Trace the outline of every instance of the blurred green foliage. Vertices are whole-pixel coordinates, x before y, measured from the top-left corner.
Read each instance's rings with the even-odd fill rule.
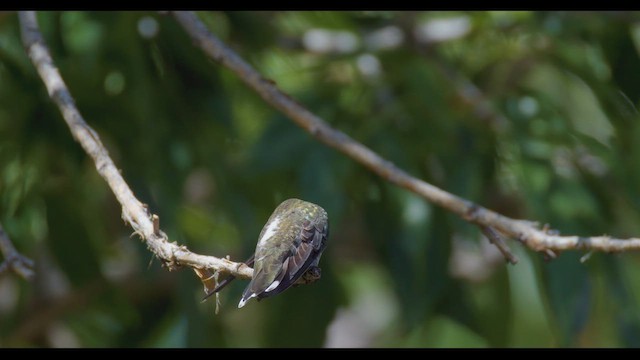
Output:
[[[246,282],[237,281],[223,292],[221,313],[214,316],[214,301],[200,303],[203,287],[189,269],[168,273],[122,222],[118,203],[84,152],[72,137],[22,48],[16,13],[0,13],[0,220],[19,250],[36,261],[37,278],[31,284],[7,273],[0,277],[0,347],[309,347],[332,346],[397,347],[640,347],[639,255],[594,253],[583,263],[581,252],[565,252],[552,262],[514,242],[508,242],[521,261],[510,267],[472,225],[377,177],[358,164],[318,142],[264,102],[230,72],[204,56],[171,16],[142,12],[40,12],[39,22],[55,61],[87,122],[97,131],[135,194],[160,216],[162,229],[175,241],[199,253],[244,260],[254,248],[261,227],[278,203],[293,196],[321,204],[330,214],[331,238],[322,260],[323,280],[240,309],[235,308]],[[508,216],[547,223],[564,234],[640,237],[640,121],[636,107],[640,100],[640,14],[633,12],[200,12],[207,26],[268,78],[314,113],[417,177]]]

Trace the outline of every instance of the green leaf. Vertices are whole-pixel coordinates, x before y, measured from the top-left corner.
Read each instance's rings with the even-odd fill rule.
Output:
[[[591,306],[592,286],[585,265],[580,262],[580,254],[572,253],[567,253],[543,267],[543,280],[550,308],[558,330],[560,346],[575,346],[577,339],[589,318],[589,310]]]

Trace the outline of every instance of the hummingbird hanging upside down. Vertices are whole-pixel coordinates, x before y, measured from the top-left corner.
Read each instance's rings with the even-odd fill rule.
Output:
[[[318,263],[325,248],[329,232],[328,217],[326,211],[318,205],[298,199],[288,199],[281,203],[274,211],[261,231],[254,255],[244,263],[248,265],[253,265],[254,271],[252,279],[245,290],[237,308],[242,308],[249,299],[256,297],[258,301],[264,298],[278,294],[287,289],[308,272],[313,275],[319,272]],[[236,277],[231,276],[221,282],[215,289],[205,296],[205,299],[219,291]]]

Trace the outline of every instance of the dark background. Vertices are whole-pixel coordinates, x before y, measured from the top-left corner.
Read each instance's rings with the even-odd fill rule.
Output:
[[[229,71],[207,58],[171,16],[142,12],[44,12],[37,16],[53,57],[87,122],[97,131],[135,195],[161,217],[160,227],[175,241],[198,253],[243,260],[253,251],[260,230],[273,209],[285,198],[296,197],[318,203],[328,211],[331,225],[330,243],[321,261],[323,279],[240,309],[235,308],[246,281],[236,281],[221,294],[221,314],[214,315],[214,300],[201,304],[202,286],[189,268],[169,273],[122,220],[120,206],[86,154],[74,140],[21,46],[17,14],[0,12],[0,221],[20,252],[35,260],[37,275],[32,283],[8,273],[0,277],[0,347],[299,347],[344,346],[390,347],[631,347],[640,346],[639,284],[640,266],[638,254],[588,254],[581,251],[565,252],[551,262],[516,242],[507,241],[521,262],[509,266],[474,226],[377,177],[357,163],[318,142],[264,102]],[[355,12],[199,12],[208,27],[256,68],[311,111],[417,177],[505,215],[548,223],[563,234],[640,237],[640,123],[636,107],[640,100],[640,13],[630,12]]]

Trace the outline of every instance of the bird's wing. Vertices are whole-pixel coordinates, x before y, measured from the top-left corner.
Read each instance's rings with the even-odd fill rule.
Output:
[[[316,257],[317,253],[322,250],[322,245],[326,238],[326,226],[319,230],[313,222],[306,220],[301,230],[293,244],[288,255],[284,259],[282,267],[275,280],[265,291],[262,297],[275,295],[285,290],[295,283],[300,276],[305,273]]]

